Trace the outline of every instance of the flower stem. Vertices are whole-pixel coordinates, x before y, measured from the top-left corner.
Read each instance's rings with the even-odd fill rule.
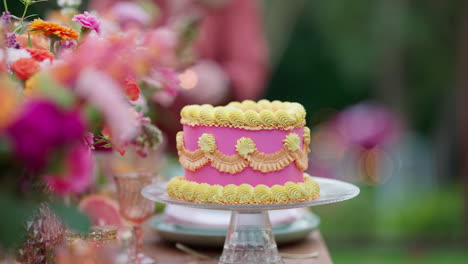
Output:
[[[8,8],[7,1],[5,0],[3,0],[5,11],[8,12],[9,11]]]
[[[52,40],[51,38],[50,43],[50,47],[49,48],[51,53],[54,53],[55,40]]]
[[[20,22],[20,26],[15,29],[14,33],[20,33],[20,35],[23,31],[24,25],[24,19],[26,15],[29,5],[30,5],[29,2],[24,2],[25,9],[24,10],[21,18],[19,22]]]
[[[21,23],[23,23],[25,15],[26,15],[29,5],[29,3],[27,3],[26,2],[25,7],[23,14],[21,18]]]
[[[26,32],[28,33],[28,47],[32,48],[32,42],[31,38],[30,31]]]

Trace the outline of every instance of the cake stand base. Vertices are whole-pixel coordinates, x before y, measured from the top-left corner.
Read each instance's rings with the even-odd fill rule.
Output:
[[[232,211],[230,224],[227,233],[223,251],[218,264],[244,264],[248,263],[265,264],[284,264],[281,258],[272,232],[272,228],[267,211]]]
[[[351,184],[336,180],[313,177],[320,184],[320,196],[317,200],[279,204],[238,204],[234,205],[199,203],[190,202],[176,199],[169,196],[166,192],[166,183],[149,185],[142,190],[142,195],[151,200],[163,203],[198,208],[231,211],[231,219],[226,238],[222,255],[219,262],[221,264],[282,264],[284,263],[279,255],[272,231],[271,224],[267,210],[275,210],[297,208],[327,204],[339,202],[353,198],[359,194],[359,188]]]

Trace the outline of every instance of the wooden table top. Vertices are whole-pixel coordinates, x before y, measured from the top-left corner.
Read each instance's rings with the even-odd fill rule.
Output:
[[[213,257],[213,260],[202,260],[192,255],[181,251],[175,247],[175,245],[161,240],[156,232],[148,231],[145,236],[144,253],[156,259],[157,263],[184,264],[216,264],[221,253],[222,249],[195,249],[199,252],[207,255]],[[331,264],[333,263],[328,252],[327,248],[319,231],[317,230],[311,233],[308,238],[303,241],[296,243],[279,247],[280,253],[285,253],[304,254],[314,252],[318,252],[318,257],[306,259],[289,259],[283,258],[285,264]]]

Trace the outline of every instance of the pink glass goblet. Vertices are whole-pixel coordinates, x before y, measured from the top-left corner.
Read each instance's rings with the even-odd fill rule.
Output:
[[[117,187],[117,193],[120,209],[120,214],[133,225],[135,235],[136,239],[135,252],[131,258],[135,260],[135,263],[154,263],[155,261],[149,257],[145,256],[142,252],[142,238],[143,234],[141,226],[143,222],[144,222],[153,215],[155,208],[154,202],[143,197],[141,193],[142,188],[150,184],[152,184],[155,178],[152,174],[144,173],[131,173],[127,174],[122,174],[114,175],[114,179]]]

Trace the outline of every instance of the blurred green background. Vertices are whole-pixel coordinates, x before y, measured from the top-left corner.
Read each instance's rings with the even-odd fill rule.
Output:
[[[461,83],[462,76],[468,72],[463,68],[463,50],[467,48],[463,40],[468,34],[468,29],[462,25],[468,13],[467,5],[461,1],[453,0],[445,1],[385,0],[295,1],[266,0],[264,4],[267,30],[272,48],[273,69],[266,98],[301,102],[307,108],[311,128],[326,122],[341,110],[364,101],[372,100],[395,112],[404,125],[403,145],[406,150],[389,154],[395,159],[406,160],[411,169],[394,170],[387,180],[370,186],[355,178],[354,182],[360,185],[361,193],[357,198],[343,203],[313,209],[322,219],[320,228],[335,263],[466,263],[467,247],[466,189],[463,185],[462,163],[463,138],[458,131],[468,117],[464,111],[457,116],[466,84]],[[354,172],[344,169],[341,174]]]
[[[325,1],[303,0],[263,0],[263,9],[266,32],[271,52],[271,76],[266,92],[266,98],[301,102],[307,109],[309,126],[313,129],[328,121],[347,107],[370,100],[378,103],[394,113],[403,125],[402,140],[386,153],[401,165],[382,181],[371,184],[362,181],[358,174],[345,166],[335,174],[338,178],[346,178],[361,186],[361,194],[353,200],[334,205],[320,207],[313,210],[323,219],[320,227],[335,263],[466,263],[467,234],[466,197],[468,191],[463,185],[464,144],[466,135],[459,132],[468,118],[463,111],[464,90],[468,87],[463,78],[468,73],[463,56],[468,48],[468,5],[462,0],[343,0]],[[36,5],[31,13],[41,13],[55,5],[55,0]],[[15,15],[21,10],[17,1],[7,0]],[[353,176],[338,175],[348,173]]]

